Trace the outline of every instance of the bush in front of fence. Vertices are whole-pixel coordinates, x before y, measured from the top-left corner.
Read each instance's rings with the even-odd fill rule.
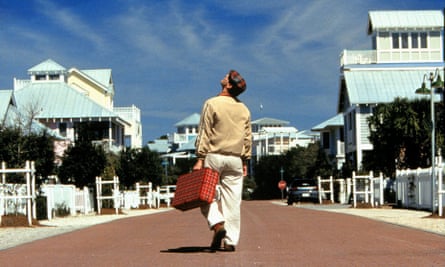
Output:
[[[70,215],[70,209],[66,204],[65,202],[61,203],[56,204],[55,208],[53,212],[54,212],[56,217],[65,217],[69,215]]]

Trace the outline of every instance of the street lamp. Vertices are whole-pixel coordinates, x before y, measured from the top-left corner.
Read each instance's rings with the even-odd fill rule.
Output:
[[[435,89],[443,88],[443,83],[441,79],[440,74],[438,74],[439,70],[440,69],[436,69],[435,73],[431,72],[429,76],[430,85],[430,89],[426,88],[425,80],[428,74],[425,74],[423,78],[422,86],[415,91],[416,94],[423,94],[425,95],[430,94],[430,99],[431,121],[431,170],[431,197],[432,213],[435,214],[435,120],[434,101],[434,97]],[[435,83],[433,81],[436,79]]]

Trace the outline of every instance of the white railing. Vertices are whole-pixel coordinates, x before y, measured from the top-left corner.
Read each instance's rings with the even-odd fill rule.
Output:
[[[343,50],[343,51],[340,56],[340,62],[341,66],[352,64],[368,64],[377,63],[377,54],[376,50]]]

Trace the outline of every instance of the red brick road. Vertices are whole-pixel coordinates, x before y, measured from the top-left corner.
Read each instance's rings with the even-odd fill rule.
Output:
[[[242,231],[240,243],[236,252],[210,252],[200,249],[209,245],[212,235],[198,209],[186,212],[174,211],[118,220],[0,251],[0,266],[137,266],[445,266],[445,237],[443,236],[349,215],[275,205],[267,201],[242,202]]]

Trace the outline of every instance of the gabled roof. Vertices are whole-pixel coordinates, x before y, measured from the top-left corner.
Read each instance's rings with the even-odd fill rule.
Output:
[[[264,125],[288,125],[289,123],[289,121],[280,120],[271,118],[264,117],[251,122],[251,124]]]
[[[175,124],[176,127],[183,126],[188,126],[199,125],[200,118],[200,114],[196,113],[193,114],[180,121]]]
[[[65,73],[66,71],[65,67],[62,66],[56,62],[51,59],[48,59],[44,61],[27,70],[29,74],[40,74]]]
[[[349,106],[357,104],[368,104],[389,103],[394,101],[396,97],[412,99],[420,98],[423,96],[415,94],[415,90],[421,86],[424,75],[434,71],[434,69],[428,70],[425,69],[417,70],[376,69],[374,70],[369,69],[365,71],[352,71],[344,72],[345,84],[340,89],[338,112],[344,112],[343,107],[340,107],[341,103],[345,103]]]
[[[108,86],[111,82],[112,84],[112,75],[111,77],[112,70],[110,69],[92,69],[88,70],[80,70],[84,73],[98,82],[105,86]]]
[[[75,68],[72,68],[69,70],[70,74],[74,73],[78,73],[79,75],[84,76],[89,80],[95,83],[99,86],[103,88],[103,90],[114,95],[114,88],[112,78],[112,70],[110,69],[99,69],[83,70],[79,70]]]
[[[439,30],[444,27],[444,16],[441,10],[424,10],[408,11],[369,11],[368,28],[368,35],[375,31],[384,30],[384,31],[393,30],[402,30],[413,29],[420,30],[425,29],[432,30]]]
[[[93,119],[99,120],[102,118],[113,119],[122,123],[128,123],[123,120],[115,113],[107,109],[96,103],[86,96],[76,90],[65,83],[60,82],[56,83],[52,82],[41,82],[37,83],[32,83],[22,88],[15,91],[16,100],[19,109],[25,109],[31,105],[41,109],[36,118],[57,119],[70,119],[74,118]]]
[[[344,121],[343,114],[340,113],[333,117],[317,125],[310,130],[315,131],[321,131],[329,128],[336,127],[341,127],[344,125]]]

